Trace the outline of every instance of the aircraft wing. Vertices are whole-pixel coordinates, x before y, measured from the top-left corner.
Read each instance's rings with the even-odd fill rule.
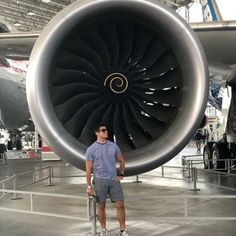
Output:
[[[210,77],[211,81],[219,85],[223,85],[227,82],[232,83],[236,83],[236,76],[235,78],[236,70],[236,48],[235,44],[236,40],[236,21],[223,22],[211,22],[197,23],[191,24],[192,29],[196,32],[202,44],[206,54],[208,61],[209,65]]]
[[[227,22],[212,22],[194,23],[190,24],[192,28],[198,36],[202,44],[206,54],[208,60],[210,72],[210,77],[211,81],[219,85],[224,85],[227,81],[232,83],[236,82],[235,73],[236,75],[236,48],[235,44],[236,40],[236,21],[229,21]],[[29,59],[30,54],[34,44],[36,40],[40,33],[36,32],[33,33],[4,33],[0,34],[0,52],[1,56],[12,59],[19,60],[25,60]]]
[[[37,32],[33,33],[29,32],[31,33],[1,33],[0,36],[0,56],[16,60],[28,60],[32,49],[35,42],[40,33]]]

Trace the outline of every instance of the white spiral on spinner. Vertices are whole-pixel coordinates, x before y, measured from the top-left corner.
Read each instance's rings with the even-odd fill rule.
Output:
[[[126,77],[122,74],[118,73],[112,73],[106,78],[104,82],[104,86],[108,86],[112,92],[119,94],[125,92],[127,90],[128,86],[128,81]],[[118,90],[119,87],[122,90]]]

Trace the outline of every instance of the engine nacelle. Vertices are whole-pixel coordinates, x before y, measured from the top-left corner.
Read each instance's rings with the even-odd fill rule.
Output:
[[[192,137],[199,126],[203,117],[208,96],[208,65],[201,45],[195,34],[180,16],[173,11],[157,1],[143,0],[90,0],[71,4],[56,16],[45,28],[36,42],[31,55],[27,79],[27,97],[32,117],[41,135],[57,154],[73,165],[81,169],[85,170],[85,153],[87,146],[95,140],[93,129],[96,124],[105,123],[108,127],[110,139],[116,141],[123,152],[126,160],[126,175],[133,175],[145,172],[158,167],[172,158],[181,151]]]

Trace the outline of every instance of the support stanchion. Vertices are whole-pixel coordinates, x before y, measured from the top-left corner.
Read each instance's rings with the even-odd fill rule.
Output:
[[[89,195],[88,200],[88,206],[87,204],[88,212],[88,217],[91,223],[91,236],[96,236],[97,234],[97,226],[96,209],[96,201],[94,196],[93,195]]]
[[[34,194],[30,194],[30,211],[33,212],[34,210]]]
[[[227,173],[230,174],[231,170],[230,159],[227,159]]]
[[[2,189],[5,190],[5,183],[2,183]],[[3,190],[2,195],[3,198],[5,196],[5,192]]]
[[[0,153],[0,162],[1,160],[2,164],[6,164],[5,163],[6,154],[4,153]]]
[[[6,153],[5,155],[5,152],[2,156],[2,159],[4,165],[5,163]]]
[[[219,173],[217,173],[217,184],[220,185],[221,185],[221,177]]]
[[[49,166],[48,169],[48,185],[46,186],[54,186],[52,183],[52,166]]]
[[[199,191],[201,190],[197,188],[197,182],[196,184],[197,180],[197,170],[195,167],[191,169],[192,177],[193,185],[193,189],[190,190],[192,191]]]
[[[162,171],[162,176],[164,179],[164,166],[161,167]]]
[[[136,180],[132,182],[135,183],[141,183],[143,182],[139,180],[139,175],[136,175]]]
[[[187,166],[187,178],[191,179],[189,178],[191,177],[190,170],[190,161],[188,160],[186,160]]]
[[[186,156],[182,156],[182,160],[181,158],[182,162],[182,167],[184,167],[180,170],[184,172],[185,170],[186,172]]]
[[[35,182],[36,178],[35,172],[32,173],[33,182]]]
[[[16,191],[17,185],[16,174],[12,175],[14,176],[13,181],[13,190]],[[19,200],[23,198],[19,197],[18,197],[16,192],[14,192],[13,198],[10,199],[13,200]]]

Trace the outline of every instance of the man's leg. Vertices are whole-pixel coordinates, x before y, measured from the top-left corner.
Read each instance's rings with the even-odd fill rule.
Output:
[[[125,228],[125,212],[124,201],[116,201],[115,203],[117,210],[117,218],[120,225],[120,230],[124,230]]]
[[[108,189],[107,180],[103,179],[95,178],[93,180],[93,185],[95,190],[95,194],[97,203],[97,206],[98,218],[102,229],[106,229],[106,215],[105,211],[107,194],[108,194]]]
[[[101,203],[97,203],[98,214],[98,218],[102,229],[106,229],[106,215],[105,211],[106,203],[104,202],[99,202]]]

